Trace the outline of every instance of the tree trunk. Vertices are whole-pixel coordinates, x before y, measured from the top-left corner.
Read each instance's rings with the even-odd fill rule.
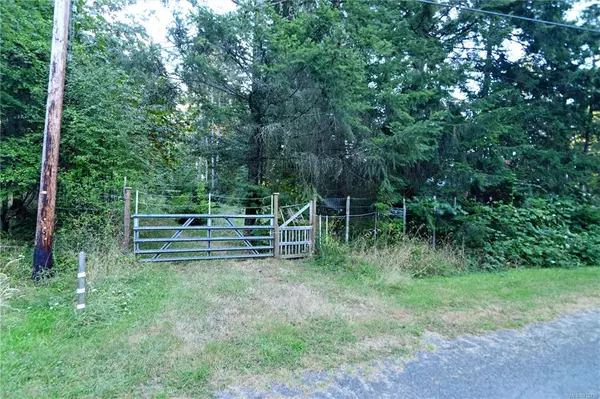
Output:
[[[486,57],[483,70],[484,77],[483,78],[482,87],[480,93],[480,97],[488,97],[491,84],[491,78],[492,66],[493,58],[492,60],[493,52],[493,44],[490,36],[492,34],[494,27],[493,21],[490,21],[489,29],[488,34],[486,40]]]
[[[262,84],[264,76],[260,71],[260,66],[264,64],[264,53],[262,50],[262,43],[261,26],[263,7],[262,9],[263,0],[257,0],[258,8],[254,20],[253,66],[252,79],[252,89],[248,99],[248,103],[252,128],[251,133],[247,160],[249,192],[248,199],[245,204],[246,208],[246,214],[251,215],[259,214],[257,206],[261,206],[260,201],[252,199],[261,197],[260,188],[264,180],[264,156],[265,146],[263,134],[263,130],[265,110],[265,91]],[[249,225],[256,224],[256,218],[246,218],[244,224]]]
[[[260,187],[264,182],[265,161],[264,150],[265,142],[262,134],[263,122],[263,107],[262,94],[255,83],[254,86],[255,90],[249,95],[249,105],[253,127],[252,128],[249,146],[249,153],[247,158],[248,176],[248,183],[250,187],[248,199],[245,205],[247,207],[246,214],[253,215],[258,214],[257,206],[262,204],[251,198],[260,198]],[[245,219],[245,225],[251,225],[256,223],[256,218]]]
[[[592,103],[590,103],[589,110],[590,118],[589,123],[586,129],[583,153],[585,154],[589,153],[590,147],[591,138],[592,134],[592,130],[594,126],[593,115],[594,110],[593,108],[593,100]],[[592,95],[592,101],[593,97]]]
[[[8,224],[9,223],[5,222],[5,217],[6,213],[4,204],[4,200],[0,197],[0,231],[3,232],[7,233],[8,231]]]

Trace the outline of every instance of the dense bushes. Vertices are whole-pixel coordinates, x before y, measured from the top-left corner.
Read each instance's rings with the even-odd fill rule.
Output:
[[[578,203],[568,199],[548,199],[534,198],[525,201],[520,207],[500,203],[493,206],[476,206],[466,215],[458,217],[457,221],[460,225],[457,237],[478,254],[482,266],[486,268],[496,268],[504,266],[563,267],[574,267],[582,265],[600,265],[600,212],[598,208],[586,203]]]
[[[472,201],[452,204],[441,201],[434,201],[430,198],[413,200],[408,203],[408,228],[409,236],[418,236],[422,238],[430,238],[434,228],[439,241],[450,242],[459,247],[464,247],[472,256],[476,264],[485,269],[495,269],[505,267],[571,267],[600,264],[600,209],[586,196],[579,199],[553,197],[545,198],[528,198],[518,205],[499,202],[487,205]],[[387,212],[387,221],[381,222],[387,240],[400,241],[402,224],[398,217],[394,218]]]

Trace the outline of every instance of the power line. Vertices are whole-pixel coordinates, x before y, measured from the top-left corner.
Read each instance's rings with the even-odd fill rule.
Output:
[[[538,19],[515,15],[486,10],[464,6],[458,5],[440,3],[429,0],[414,0],[418,2],[444,7],[453,8],[486,14],[509,18],[519,19],[522,20],[567,28],[592,32],[596,33],[600,33],[600,29],[588,28],[575,25],[567,24],[551,21]],[[175,45],[163,46],[159,45],[160,48],[165,49],[176,47]],[[289,1],[290,0],[281,0],[269,5],[275,5]]]
[[[453,8],[486,14],[488,14],[502,17],[518,19],[532,22],[543,23],[548,25],[552,25],[567,28],[588,31],[596,33],[600,33],[599,29],[588,28],[575,25],[566,24],[557,22],[537,19],[521,16],[514,15],[491,11],[468,7],[464,6],[440,3],[428,0],[414,0],[418,2],[444,7]]]

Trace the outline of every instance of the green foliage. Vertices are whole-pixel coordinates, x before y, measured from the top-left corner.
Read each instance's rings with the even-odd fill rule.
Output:
[[[419,237],[430,241],[434,228],[438,243],[451,244],[463,248],[474,258],[477,265],[486,269],[493,269],[509,267],[565,267],[592,266],[600,263],[600,214],[592,196],[584,196],[578,199],[567,197],[531,198],[518,206],[501,202],[485,205],[475,201],[457,201],[456,206],[448,202],[431,198],[413,199],[407,202],[408,218],[407,232],[409,237]],[[380,212],[379,225],[381,229],[378,242],[401,244],[401,215],[393,215],[385,204],[379,204]]]
[[[208,164],[216,163],[216,187],[211,191],[238,197],[263,197],[277,191],[290,202],[318,195],[368,197],[397,208],[404,197],[408,204],[408,226],[383,205],[379,207],[379,241],[400,242],[403,230],[428,240],[434,229],[439,240],[458,243],[476,254],[487,269],[505,266],[578,266],[598,263],[598,217],[595,208],[600,192],[598,35],[585,32],[458,10],[450,15],[445,8],[413,1],[371,0],[257,3],[243,0],[232,13],[220,14],[195,3],[188,15],[178,15],[170,31],[175,69],[168,74],[162,49],[152,44],[142,25],[115,17],[130,2],[77,0],[71,27],[62,130],[58,189],[59,231],[77,228],[83,212],[89,229],[104,230],[102,214],[118,215],[122,178],[127,175],[129,185],[147,189],[155,211],[206,213],[205,188],[200,182]],[[16,238],[32,239],[36,204],[53,11],[49,2],[8,0],[0,3],[2,16],[0,70],[1,86],[0,122],[2,126],[0,180],[0,229]],[[486,5],[487,9],[561,22],[576,8],[574,2],[515,2],[502,0]],[[586,4],[577,21],[589,27],[598,27],[599,6]],[[506,48],[506,42],[520,43],[522,55]],[[372,221],[355,219],[352,234]],[[248,213],[265,203],[247,200]]]
[[[462,217],[463,229],[459,236],[472,248],[479,249],[482,257],[482,265],[486,268],[495,268],[507,266],[560,267],[570,268],[585,265],[595,265],[600,263],[600,220],[596,208],[588,204],[580,204],[572,200],[555,198],[550,200],[530,199],[521,207],[499,203],[493,207],[477,206],[472,214]]]
[[[180,112],[176,110],[178,91],[167,77],[159,49],[144,42],[145,32],[137,24],[108,23],[102,14],[115,5],[110,2],[107,10],[102,4],[77,1],[77,10],[73,15],[66,78],[58,177],[59,181],[57,207],[70,211],[72,217],[82,210],[94,209],[99,212],[106,208],[107,197],[120,194],[124,176],[128,176],[130,184],[150,183],[156,170],[169,171],[176,153],[175,142],[185,127]],[[18,2],[10,0],[0,4],[0,13],[7,17],[2,24],[2,53],[1,62],[2,80],[0,114],[2,124],[0,189],[2,230],[16,237],[31,238],[36,205],[49,63],[52,11],[49,2]]]
[[[334,240],[326,239],[322,245],[314,261],[317,266],[325,268],[332,271],[340,271],[345,269],[350,262],[350,256],[349,249],[345,246],[341,245],[338,241]]]

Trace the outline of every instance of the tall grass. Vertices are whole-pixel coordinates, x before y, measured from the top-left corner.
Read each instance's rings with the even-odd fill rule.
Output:
[[[68,220],[68,223],[58,228],[55,235],[52,275],[56,277],[65,274],[70,275],[77,272],[77,254],[82,250],[86,255],[86,266],[87,282],[91,283],[108,276],[117,276],[128,270],[139,267],[133,256],[122,250],[122,219],[116,212],[108,212],[103,214],[81,214]],[[8,276],[12,282],[30,280],[32,271],[33,243],[11,240],[4,238],[0,246],[0,273]]]
[[[55,250],[59,267],[76,270],[77,253],[83,251],[86,255],[86,277],[89,283],[108,276],[117,276],[140,267],[129,252],[122,249],[123,232],[122,227],[122,221],[120,215],[113,213],[108,213],[104,215],[84,215],[70,221],[69,225],[62,228],[57,232]]]
[[[12,287],[9,281],[9,277],[4,273],[0,273],[0,313],[3,308],[8,308],[12,309],[8,303],[19,291],[17,288]]]
[[[0,242],[0,273],[7,274],[12,276],[15,274],[10,272],[19,268],[19,264],[24,257],[24,247],[22,243],[15,242],[2,238]]]
[[[468,270],[471,262],[470,258],[460,249],[447,243],[442,243],[433,249],[430,243],[421,239],[412,238],[407,239],[390,244],[372,246],[367,240],[360,240],[353,245],[351,252],[354,258],[376,266],[385,271],[393,272],[402,271],[412,277],[445,276],[464,272]]]
[[[381,284],[388,286],[395,286],[412,278],[419,278],[433,276],[445,276],[462,273],[469,270],[471,262],[464,252],[447,244],[442,245],[435,249],[431,248],[430,243],[417,239],[408,239],[391,244],[374,245],[372,240],[360,239],[353,242],[351,246],[346,246],[334,240],[325,240],[315,260],[316,264],[330,271],[345,272],[356,277],[369,278]]]

